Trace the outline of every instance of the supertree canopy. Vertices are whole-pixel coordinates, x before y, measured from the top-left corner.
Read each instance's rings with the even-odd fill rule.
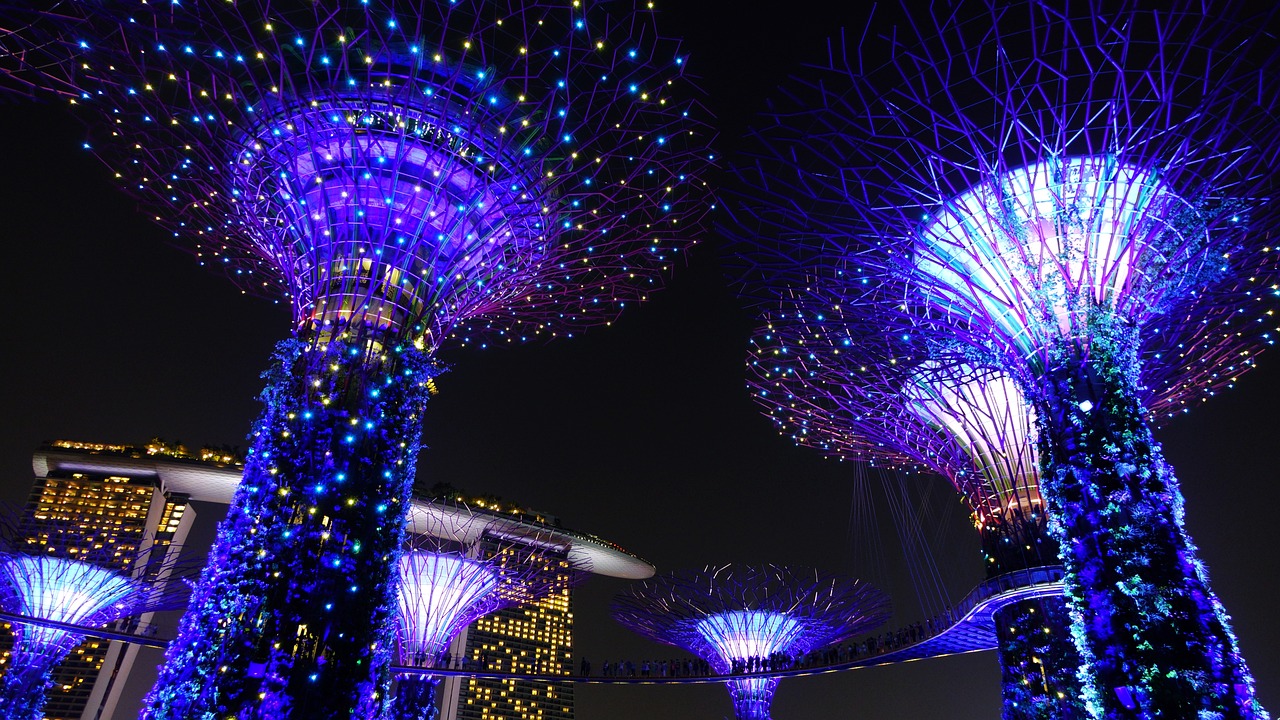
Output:
[[[523,341],[604,322],[655,287],[675,252],[690,244],[708,204],[703,177],[709,133],[683,72],[687,58],[653,29],[653,11],[629,5],[457,2],[423,6],[332,0],[294,10],[263,3],[200,2],[155,11],[145,4],[97,20],[102,38],[86,42],[74,81],[85,93],[77,102],[104,116],[90,142],[176,239],[193,247],[201,263],[222,268],[243,290],[289,300],[297,327],[308,336],[338,337],[344,333],[412,342],[432,352],[451,340],[457,345]]]
[[[827,298],[792,291],[756,334],[748,365],[748,383],[762,409],[801,446],[813,447],[832,457],[931,471],[948,479],[963,495],[981,539],[988,578],[1037,566],[1058,564],[1058,545],[1046,532],[1046,519],[1040,491],[1034,412],[1017,384],[1001,371],[960,363],[946,364],[912,355],[888,356],[902,349],[902,337],[888,334],[893,318],[853,331],[855,323],[867,321],[868,313],[848,318]],[[1064,598],[1027,599],[998,610],[994,618],[1002,673],[1004,720],[1042,720],[1086,717],[1077,670],[1081,662],[1073,642]]]
[[[614,618],[629,629],[660,642],[680,647],[708,661],[718,674],[741,673],[743,668],[764,667],[769,660],[782,656],[795,657],[840,641],[883,624],[891,614],[889,598],[867,583],[797,567],[727,565],[661,576],[635,584],[615,598],[612,609]],[[754,673],[727,680],[736,715],[740,720],[769,718],[771,701],[779,679]]]
[[[764,325],[755,332],[748,362],[748,385],[756,401],[780,430],[802,446],[812,447],[829,456],[910,470],[923,469],[943,476],[960,492],[983,539],[988,575],[1058,562],[1056,543],[1042,534],[1046,521],[1041,493],[1034,410],[1016,381],[1000,370],[963,361],[939,362],[892,330],[893,319],[861,308],[846,308],[821,294],[790,292],[775,311],[766,313]],[[1002,547],[1015,544],[1012,553]]]
[[[337,716],[377,717],[386,711],[397,564],[424,407],[440,348],[568,336],[586,326],[609,323],[626,304],[645,299],[711,209],[702,175],[711,160],[708,131],[678,45],[656,35],[652,7],[618,3],[320,1],[295,4],[199,0],[181,3],[80,4],[87,19],[67,31],[68,81],[82,91],[72,102],[91,120],[89,147],[115,169],[122,185],[202,263],[222,269],[247,292],[262,293],[291,305],[296,336],[280,344],[270,369],[243,481],[145,712],[146,717],[271,716],[302,712],[299,702]],[[318,643],[294,643],[301,631],[323,639]]]
[[[573,554],[563,538],[543,528],[460,505],[431,504],[412,514],[407,548],[399,560],[400,591],[398,621],[398,645],[401,664],[420,668],[447,667],[449,645],[466,626],[481,617],[510,606],[534,602],[581,580],[590,572],[589,560]],[[429,720],[436,717],[435,691],[441,676],[424,672],[401,675],[395,696],[394,717],[405,719]]]
[[[11,720],[41,720],[53,670],[86,636],[71,626],[98,627],[159,610],[175,609],[184,605],[195,566],[180,561],[180,545],[152,545],[123,554],[118,546],[91,542],[73,525],[54,522],[18,521],[6,517],[0,537],[0,610],[31,619],[35,622],[11,621],[14,635],[8,670],[0,679],[0,707]]]
[[[1246,18],[1244,6],[1228,3],[1208,13],[1196,2],[1150,11],[1134,3],[975,3],[943,8],[887,31],[869,30],[857,47],[843,46],[791,88],[759,136],[764,148],[743,171],[753,187],[737,209],[759,265],[748,272],[748,288],[764,277],[796,287],[821,287],[844,312],[892,318],[885,338],[895,349],[881,360],[989,368],[1013,379],[1034,411],[1042,492],[1062,558],[1087,707],[1095,717],[1188,716],[1261,717],[1248,670],[1183,525],[1182,495],[1150,431],[1150,423],[1235,382],[1272,338],[1276,251],[1265,238],[1274,217],[1277,83],[1273,15]]]

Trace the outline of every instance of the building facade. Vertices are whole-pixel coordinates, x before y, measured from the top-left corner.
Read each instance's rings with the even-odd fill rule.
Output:
[[[542,564],[545,572],[561,575],[557,592],[535,602],[511,607],[480,618],[460,634],[453,644],[451,655],[465,658],[472,666],[502,672],[568,676],[572,674],[573,606],[569,564],[564,554],[540,548],[512,549],[508,540],[500,552],[496,543],[482,541],[477,550],[482,553],[504,552],[501,562]],[[568,682],[561,683],[467,677],[449,677],[444,680],[441,694],[442,720],[572,720],[574,716],[573,685]]]
[[[206,448],[194,454],[177,445],[154,441],[142,447],[59,441],[39,449],[32,458],[35,480],[25,512],[34,517],[82,522],[86,543],[115,543],[122,561],[146,545],[183,544],[196,518],[190,501],[227,505],[240,481],[243,469],[234,452]],[[571,583],[565,582],[560,590],[542,600],[484,616],[461,634],[450,649],[453,656],[503,670],[570,677],[572,673],[573,613]],[[633,580],[653,576],[653,566],[614,544],[594,536],[560,529],[557,518],[504,502],[492,496],[467,497],[449,487],[448,492],[424,492],[555,531],[569,550],[479,542],[476,553],[508,552],[505,562],[540,563],[546,572],[568,574],[570,566],[589,567],[594,574]],[[45,720],[105,720],[134,716],[128,708],[117,709],[139,647],[89,638],[55,673],[56,686],[50,690]],[[494,718],[569,720],[573,719],[573,684],[448,678],[441,690],[443,720]],[[4,670],[9,638],[6,625],[0,622],[0,675]],[[146,632],[153,618],[145,616],[124,630]],[[414,508],[428,507],[430,500],[414,499]],[[160,638],[169,637],[169,628],[158,628]]]
[[[140,552],[152,548],[151,557],[158,557],[155,547],[173,546],[177,553],[195,519],[187,494],[167,491],[157,474],[141,468],[122,468],[120,460],[162,455],[176,458],[178,448],[168,448],[158,443],[137,447],[59,441],[38,450],[33,459],[35,478],[23,514],[25,519],[74,525],[76,548],[62,536],[50,554],[72,557],[88,549],[113,548],[108,566],[124,572],[143,571],[132,567]],[[138,646],[91,638],[74,650],[54,672],[54,685],[49,689],[45,714],[46,720],[108,720],[113,714],[139,650]],[[150,613],[116,629],[147,634],[154,631]],[[0,674],[8,663],[11,640],[7,623],[0,632]],[[47,545],[50,539],[35,530],[27,541]],[[199,462],[198,458],[185,456],[186,460]]]

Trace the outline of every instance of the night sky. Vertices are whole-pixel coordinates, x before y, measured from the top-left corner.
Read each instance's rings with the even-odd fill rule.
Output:
[[[615,540],[666,571],[729,561],[807,564],[842,573],[867,573],[857,558],[884,549],[891,591],[902,623],[921,619],[916,593],[888,531],[850,526],[853,467],[791,446],[756,409],[745,390],[743,365],[752,321],[726,284],[711,232],[661,291],[610,327],[554,344],[444,354],[450,369],[428,409],[418,478],[500,495],[559,516],[566,525]],[[136,211],[132,200],[113,188],[108,171],[79,147],[84,133],[62,108],[12,100],[0,106],[0,243],[8,269],[0,295],[14,331],[2,350],[0,497],[18,500],[30,486],[32,452],[43,440],[70,439],[130,443],[159,435],[197,447],[202,443],[244,445],[271,346],[290,331],[286,307],[239,294],[229,282],[200,268]],[[1158,433],[1187,497],[1187,521],[1250,662],[1264,706],[1280,712],[1280,624],[1274,600],[1280,590],[1280,533],[1274,521],[1280,502],[1280,446],[1273,414],[1280,398],[1280,353],[1273,353],[1233,389]],[[732,159],[741,136],[770,90],[843,25],[859,27],[863,12],[777,7],[755,13],[725,2],[685,0],[661,12],[664,33],[681,36],[721,130],[720,153]],[[778,720],[831,717],[837,712],[861,718],[998,718],[999,673],[994,652],[783,682],[773,707]],[[660,687],[578,686],[579,720],[699,719],[732,717],[728,693],[718,685]],[[597,577],[577,591],[577,650],[594,661],[680,656],[617,629],[608,617],[608,600],[624,583]],[[976,534],[964,529],[964,510],[937,479],[927,525],[939,529],[934,553],[954,601],[981,578]]]

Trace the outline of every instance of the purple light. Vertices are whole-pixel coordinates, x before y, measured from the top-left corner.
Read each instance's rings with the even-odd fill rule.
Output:
[[[1280,253],[1264,239],[1276,222],[1280,184],[1273,166],[1280,135],[1269,100],[1280,88],[1275,57],[1234,52],[1262,40],[1276,13],[1232,6],[1208,19],[1194,1],[1149,10],[1136,3],[1073,6],[1059,10],[993,2],[935,9],[894,28],[875,22],[861,37],[788,84],[741,172],[749,188],[737,202],[745,292],[767,309],[770,324],[753,361],[763,403],[797,441],[834,453],[938,469],[958,484],[975,510],[989,497],[991,432],[1011,441],[1030,434],[1006,423],[992,424],[980,445],[966,437],[974,417],[949,418],[918,402],[912,372],[977,369],[1009,379],[1030,406],[1048,530],[1060,546],[1087,711],[1095,718],[1129,718],[1114,689],[1159,715],[1194,710],[1206,716],[1263,717],[1246,663],[1183,526],[1180,492],[1148,425],[1232,385],[1274,339]],[[967,392],[963,383],[943,378],[939,399],[955,400]]]
[[[1054,338],[1081,331],[1089,309],[1104,308],[1138,319],[1162,303],[1161,293],[1178,289],[1160,275],[1193,262],[1204,240],[1190,237],[1172,246],[1167,237],[1189,231],[1176,225],[1196,210],[1172,192],[1153,170],[1133,167],[1112,155],[1050,160],[1000,175],[946,201],[930,214],[917,239],[914,274],[927,301],[961,313],[987,318],[1024,357],[1032,357]],[[1184,256],[1166,257],[1170,247]]]
[[[436,687],[441,677],[429,669],[446,666],[449,646],[465,627],[480,617],[511,606],[533,602],[570,587],[584,577],[591,565],[588,559],[571,556],[564,538],[536,525],[526,524],[504,515],[450,502],[438,502],[416,506],[412,510],[408,548],[399,560],[400,591],[398,621],[399,656],[403,664],[423,671],[400,674],[394,696],[395,717],[433,719]]]
[[[453,555],[413,551],[401,557],[399,567],[401,581],[399,607],[401,660],[411,665],[416,654],[423,653],[433,662],[441,656],[457,633],[477,618],[491,612],[504,602],[496,593],[501,584],[501,575],[488,563]]]
[[[1039,468],[1035,444],[1034,410],[1011,378],[1001,373],[964,366],[948,368],[926,363],[903,386],[903,395],[908,409],[959,444],[988,489],[981,505],[975,508],[979,524],[991,515],[1002,516],[1015,510],[1028,513],[1040,511]]]
[[[0,561],[0,582],[5,586],[0,596],[7,612],[73,625],[99,625],[133,613],[133,608],[140,593],[147,590],[117,571],[88,563],[56,557],[12,555]],[[47,651],[63,654],[83,638],[69,630],[37,625],[25,626],[19,625],[22,642],[30,643],[37,653]]]
[[[782,613],[739,611],[710,616],[698,622],[695,627],[706,642],[717,649],[725,669],[734,661],[744,661],[749,658],[766,658],[779,654],[789,654],[803,629],[801,622]],[[777,678],[735,678],[727,682],[733,701],[736,717],[742,720],[748,718],[769,719],[771,702],[778,683]]]
[[[881,625],[891,615],[887,596],[865,583],[824,574],[809,569],[768,566],[755,567],[731,565],[657,577],[637,584],[614,599],[612,613],[618,622],[638,633],[664,643],[679,646],[707,660],[718,673],[727,674],[749,662],[771,661],[778,655],[797,656]],[[727,678],[738,720],[766,720],[778,679],[765,676]]]
[[[124,10],[100,4],[76,6],[67,19],[91,47],[92,64],[63,59],[28,75],[79,89],[75,108],[91,123],[92,147],[156,221],[192,250],[200,264],[220,268],[243,290],[291,304],[295,337],[277,346],[244,480],[211,555],[211,562],[148,703],[147,718],[161,719],[211,713],[242,716],[349,708],[357,714],[381,715],[388,704],[389,637],[384,619],[394,612],[400,537],[435,356],[444,347],[547,340],[611,322],[623,308],[648,298],[680,251],[698,242],[703,217],[713,208],[705,179],[710,136],[682,66],[618,58],[605,47],[641,43],[647,57],[671,57],[677,44],[659,36],[643,6],[594,6],[565,14],[517,4],[496,15],[487,3],[384,3],[375,19],[361,1],[321,0],[284,14],[269,0],[230,3],[144,4]],[[632,96],[625,83],[653,89]],[[340,488],[324,479],[348,474]]]
[[[763,611],[735,611],[709,616],[697,622],[695,627],[706,642],[715,648],[725,663],[734,658],[767,657],[776,653],[788,652],[801,634],[803,627],[799,621],[782,613]]]
[[[0,611],[34,619],[12,621],[14,641],[6,673],[0,678],[0,705],[7,719],[38,720],[43,717],[46,694],[54,667],[85,639],[85,630],[149,612],[179,608],[186,599],[187,581],[197,568],[178,561],[180,546],[151,544],[141,551],[96,534],[79,525],[46,519],[4,517],[0,520]],[[37,621],[60,623],[60,627],[47,626]]]

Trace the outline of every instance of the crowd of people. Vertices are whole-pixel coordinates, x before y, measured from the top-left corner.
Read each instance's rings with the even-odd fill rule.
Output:
[[[479,657],[473,658],[461,653],[456,655],[449,652],[444,652],[434,657],[423,651],[410,653],[405,662],[411,667],[484,671],[499,669],[492,666],[492,654],[488,651],[482,652]]]
[[[863,641],[840,644],[806,653],[794,655],[779,653],[762,657],[731,658],[728,675],[766,674],[785,671],[811,669],[844,664],[894,651],[927,640],[957,621],[952,611],[948,610],[938,617],[907,625],[897,630],[868,637]],[[605,661],[601,664],[600,678],[652,678],[707,677],[720,675],[706,659],[685,657],[681,658],[635,661],[629,660]],[[424,652],[411,653],[405,663],[412,667],[484,671],[496,670],[488,651],[475,658],[446,652],[435,658]],[[593,677],[594,665],[585,657],[580,660],[579,677]]]

